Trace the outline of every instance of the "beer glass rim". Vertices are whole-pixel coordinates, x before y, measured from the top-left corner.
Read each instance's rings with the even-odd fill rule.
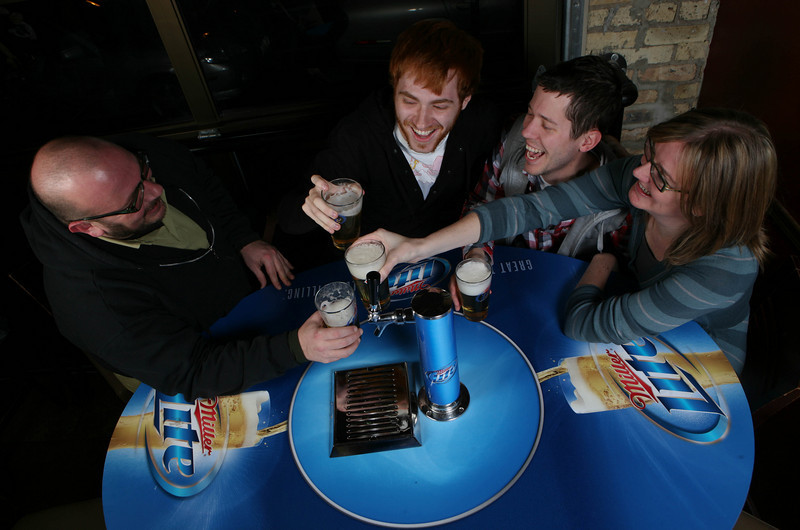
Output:
[[[352,206],[362,200],[364,193],[360,183],[354,180],[347,178],[338,178],[331,181],[330,184],[334,186],[351,185],[357,185],[360,192],[354,200],[344,204],[331,204],[328,199],[333,195],[330,188],[321,194],[322,198],[330,207],[342,209]]]
[[[490,263],[485,260],[478,258],[468,258],[458,263],[456,267],[455,272],[457,282],[461,282],[465,284],[478,284],[484,282],[492,276],[492,268]],[[488,273],[479,280],[467,280],[460,277],[458,273],[462,266],[469,262],[478,262],[484,265]]]
[[[381,241],[374,239],[367,239],[352,244],[345,250],[344,257],[346,262],[356,265],[367,265],[375,262],[379,260],[384,256],[386,252],[385,247]],[[368,262],[362,263],[357,263],[352,261],[348,259],[348,255],[352,249],[358,247],[365,246],[368,245],[376,245],[380,246],[381,250],[381,254],[374,259]]]
[[[346,282],[337,281],[335,282],[330,282],[322,286],[317,292],[314,297],[315,305],[320,312],[331,314],[332,313],[337,313],[345,310],[351,306],[356,300],[355,294],[350,284]],[[346,289],[350,299],[350,304],[342,308],[335,311],[327,311],[321,308],[320,305],[319,295],[325,291],[335,289],[333,288]]]

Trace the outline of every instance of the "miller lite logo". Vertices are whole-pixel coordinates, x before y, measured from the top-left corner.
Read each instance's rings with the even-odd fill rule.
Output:
[[[152,427],[146,426],[145,442],[148,455],[148,464],[155,479],[164,490],[176,496],[183,497],[194,495],[208,486],[218,472],[227,449],[229,426],[227,414],[221,414],[218,399],[200,399],[191,402],[184,400],[181,395],[169,396],[155,391],[153,406]]]
[[[451,363],[440,369],[428,371],[425,372],[425,378],[432,384],[444,384],[451,380],[456,373],[457,369],[457,359],[454,359]]]
[[[449,262],[442,258],[435,257],[412,264],[406,264],[400,268],[395,268],[388,276],[389,289],[392,300],[403,300],[412,298],[416,292],[427,287],[435,286],[442,282],[449,274],[451,267]]]
[[[728,431],[729,419],[722,406],[723,402],[717,385],[735,381],[727,381],[724,376],[736,378],[721,351],[702,353],[683,354],[666,342],[660,341],[663,347],[661,352],[650,338],[644,338],[613,348],[606,348],[614,385],[627,396],[630,404],[656,424],[673,434],[697,442],[708,443],[718,440]]]

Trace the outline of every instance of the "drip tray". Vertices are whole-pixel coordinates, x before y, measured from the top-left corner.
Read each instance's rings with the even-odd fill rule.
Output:
[[[413,394],[410,390],[407,363],[398,363],[334,372],[335,407],[333,421],[333,445],[330,457],[337,457],[422,446],[414,432],[417,416],[417,405]]]

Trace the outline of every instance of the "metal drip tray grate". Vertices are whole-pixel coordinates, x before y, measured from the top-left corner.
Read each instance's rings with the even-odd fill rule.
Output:
[[[417,415],[417,407],[409,388],[407,363],[392,364],[334,372],[335,408],[333,422],[333,446],[330,457],[345,456],[420,446],[414,432]]]

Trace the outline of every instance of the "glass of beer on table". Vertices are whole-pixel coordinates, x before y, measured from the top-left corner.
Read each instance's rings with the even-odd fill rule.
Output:
[[[324,322],[327,327],[341,327],[356,324],[356,300],[353,290],[349,284],[344,282],[332,282],[323,286],[315,295],[315,306],[322,315]]]
[[[363,198],[363,190],[359,183],[351,179],[342,178],[331,181],[329,189],[322,193],[323,200],[337,212],[338,216],[335,221],[340,224],[340,229],[332,234],[333,245],[340,250],[344,250],[359,237],[361,225],[361,214]]]
[[[476,258],[469,258],[459,263],[456,267],[455,271],[457,284],[460,294],[463,316],[471,321],[478,322],[484,320],[488,313],[492,271],[490,263],[482,259]]]
[[[376,240],[365,240],[350,246],[345,252],[345,259],[347,266],[367,310],[369,310],[370,303],[369,299],[370,295],[367,280],[367,274],[371,271],[379,271],[386,261],[386,252],[383,244]],[[381,310],[385,310],[390,302],[388,279],[384,279],[379,285],[378,300]]]

